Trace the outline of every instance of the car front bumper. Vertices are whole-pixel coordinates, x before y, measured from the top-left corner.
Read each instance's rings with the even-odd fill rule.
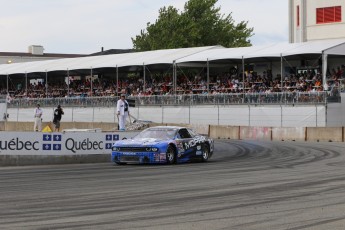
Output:
[[[112,152],[111,159],[112,162],[117,163],[124,163],[143,164],[163,163],[166,163],[166,155],[165,153],[153,152],[137,153],[129,152],[128,153],[124,152]]]

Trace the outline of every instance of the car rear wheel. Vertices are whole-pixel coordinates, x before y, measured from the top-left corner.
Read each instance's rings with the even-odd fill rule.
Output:
[[[209,159],[209,150],[208,146],[204,146],[202,156],[202,161],[205,162]]]
[[[166,160],[168,164],[172,164],[176,163],[176,154],[175,149],[171,146],[169,146],[166,152]]]

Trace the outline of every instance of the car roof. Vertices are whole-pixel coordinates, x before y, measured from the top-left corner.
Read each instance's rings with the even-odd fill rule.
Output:
[[[152,129],[156,128],[161,129],[180,129],[185,128],[187,127],[175,126],[155,126],[148,128],[151,129],[152,127]]]

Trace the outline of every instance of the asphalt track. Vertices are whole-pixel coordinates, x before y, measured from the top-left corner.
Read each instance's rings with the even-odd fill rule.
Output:
[[[345,143],[337,143],[266,142],[225,140],[215,142],[216,149],[213,157],[208,163],[193,163],[177,165],[150,165],[140,166],[136,165],[114,166],[110,163],[43,166],[7,167],[0,168],[0,229],[175,229],[271,229],[275,230],[282,229],[317,229],[328,230],[345,229]]]

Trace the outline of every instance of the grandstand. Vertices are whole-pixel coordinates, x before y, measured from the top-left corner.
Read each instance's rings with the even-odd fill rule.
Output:
[[[290,44],[275,44],[240,48],[206,47],[164,50],[75,58],[10,64],[12,65],[0,65],[1,90],[2,94],[10,93],[12,97],[44,98],[72,96],[110,96],[125,93],[132,96],[178,94],[204,94],[252,92],[258,93],[265,92],[304,92],[327,91],[332,95],[344,90],[345,67],[342,52],[345,46],[345,39],[337,39]]]
[[[289,44],[282,43],[259,46],[236,48],[225,48],[217,46],[176,49],[126,53],[31,62],[0,65],[0,81],[1,93],[10,97],[13,102],[10,107],[25,107],[34,105],[33,101],[38,99],[47,101],[44,105],[55,104],[54,101],[67,101],[63,105],[68,106],[70,101],[76,101],[80,106],[89,98],[95,98],[93,106],[97,106],[97,101],[102,101],[107,97],[114,98],[120,94],[124,93],[136,100],[137,104],[141,106],[206,105],[263,105],[267,104],[300,106],[321,105],[325,115],[314,124],[324,126],[331,123],[326,117],[333,113],[327,110],[327,103],[333,102],[337,103],[341,102],[341,94],[344,90],[345,72],[345,63],[343,50],[345,50],[345,39],[332,39]],[[320,115],[316,108],[314,116]],[[195,120],[189,117],[188,122]]]

